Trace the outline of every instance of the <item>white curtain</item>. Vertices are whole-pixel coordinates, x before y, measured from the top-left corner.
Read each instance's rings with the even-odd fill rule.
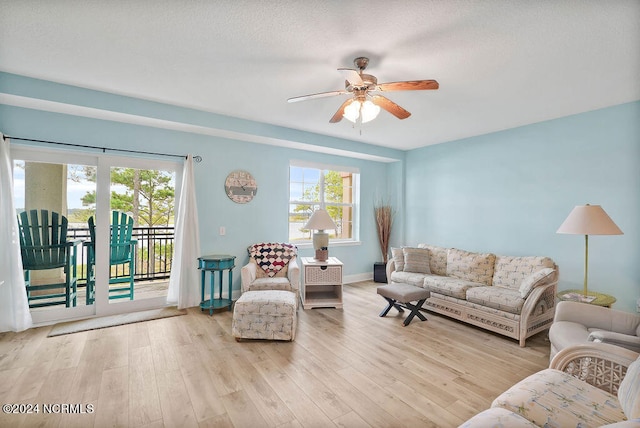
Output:
[[[0,133],[0,332],[11,331],[21,331],[32,327],[32,318],[29,310],[24,281],[17,222],[16,211],[14,205],[12,167],[10,155],[9,139],[5,140]]]
[[[175,227],[175,244],[167,300],[171,304],[176,304],[179,309],[200,305],[201,300],[200,283],[200,273],[197,259],[200,255],[199,229],[193,170],[193,160],[190,154],[184,163],[182,184]]]

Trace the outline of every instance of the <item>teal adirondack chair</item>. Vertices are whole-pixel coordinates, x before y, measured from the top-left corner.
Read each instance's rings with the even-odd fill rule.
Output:
[[[77,250],[80,240],[67,241],[67,231],[68,223],[67,218],[54,211],[35,210],[24,211],[18,214],[19,235],[27,296],[30,308],[42,307],[63,304],[67,307],[76,306],[77,294]],[[31,277],[31,271],[38,271],[63,268],[65,277],[64,282],[56,282],[44,284],[35,284]],[[64,288],[63,292],[51,292],[52,290]]]
[[[112,211],[110,246],[110,268],[116,266],[116,276],[110,274],[109,285],[109,299],[119,299],[128,298],[133,301],[134,295],[134,283],[136,252],[137,240],[131,240],[134,222],[132,217],[122,212]],[[88,247],[88,271],[86,305],[93,304],[95,297],[95,222],[94,217],[90,217],[88,221],[91,241],[84,244]],[[111,287],[114,284],[124,284],[128,285]]]

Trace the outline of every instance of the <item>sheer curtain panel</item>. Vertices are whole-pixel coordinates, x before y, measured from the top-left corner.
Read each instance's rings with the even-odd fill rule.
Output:
[[[16,211],[14,206],[12,164],[10,154],[10,141],[4,139],[0,133],[0,332],[11,331],[21,331],[32,327],[32,319],[29,309],[25,287],[20,249]]]
[[[198,219],[192,156],[188,155],[184,163],[182,184],[175,225],[175,244],[167,300],[171,304],[176,304],[179,309],[195,306],[200,304],[200,277],[197,258],[200,257],[200,248]]]

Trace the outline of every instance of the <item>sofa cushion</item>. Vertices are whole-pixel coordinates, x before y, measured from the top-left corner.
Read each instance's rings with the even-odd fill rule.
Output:
[[[467,293],[468,290],[475,287],[482,287],[485,285],[478,283],[464,280],[453,277],[449,277],[436,275],[425,275],[424,280],[424,287],[430,290],[430,291],[453,297],[460,299],[466,299]]]
[[[527,256],[522,257],[506,256],[496,256],[495,265],[492,284],[499,286],[519,289],[523,280],[533,273],[545,268],[555,268],[555,263],[549,257]]]
[[[616,396],[592,386],[562,371],[551,369],[545,369],[530,376],[519,382],[496,398],[492,403],[492,407],[500,407],[519,414],[539,426],[575,427],[579,426],[594,427],[626,420],[626,418]]]
[[[448,250],[447,261],[447,276],[451,276],[472,282],[481,283],[485,285],[491,285],[494,273],[495,255],[490,253],[475,253],[452,248]]]
[[[277,290],[292,291],[291,285],[288,279],[283,277],[276,277],[270,278],[268,277],[258,278],[253,282],[249,286],[249,291],[273,290]]]
[[[510,411],[502,408],[497,407],[485,410],[477,414],[462,424],[457,428],[484,428],[497,427],[520,428],[529,428],[538,427],[536,425],[516,413]]]
[[[619,386],[618,391],[618,399],[625,414],[628,419],[640,418],[640,356],[638,359],[629,365],[625,376]]]
[[[441,247],[424,244],[419,244],[417,248],[426,248],[429,252],[429,260],[430,272],[437,275],[446,276],[447,274],[447,262],[448,248]]]
[[[390,280],[391,283],[404,283],[420,287],[424,287],[424,280],[427,274],[414,273],[410,272],[399,271],[395,271],[391,273]]]
[[[628,335],[616,332],[603,330],[596,330],[590,329],[590,333],[587,340],[591,342],[607,343],[626,348],[638,353],[640,353],[640,337],[633,335]]]
[[[403,271],[404,269],[404,255],[403,248],[395,248],[391,248],[392,257],[395,267],[395,271]]]
[[[466,297],[467,301],[495,309],[516,314],[520,314],[525,300],[521,296],[519,291],[503,287],[497,287],[493,286],[489,287],[485,286],[486,287],[477,287],[467,290]]]
[[[545,268],[537,271],[531,274],[524,279],[520,285],[519,290],[520,294],[523,299],[526,299],[533,289],[539,286],[549,284],[555,279],[556,275],[556,270],[551,268]]]
[[[419,248],[403,247],[404,261],[404,271],[409,272],[427,274],[431,273],[429,265],[429,253],[427,249]]]

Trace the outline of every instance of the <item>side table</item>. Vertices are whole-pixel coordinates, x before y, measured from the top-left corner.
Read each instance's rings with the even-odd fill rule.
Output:
[[[223,308],[226,306],[230,311],[233,303],[232,296],[232,271],[235,266],[234,264],[235,256],[227,255],[210,255],[198,257],[198,267],[201,271],[201,294],[202,300],[200,304],[201,310],[209,309],[209,315],[213,314],[214,309]],[[222,298],[223,280],[223,270],[229,270],[228,275],[228,298]],[[207,299],[205,295],[205,275],[208,270],[210,273],[210,283],[209,298]],[[218,292],[218,298],[215,297],[215,272],[218,272],[219,283]]]
[[[565,290],[557,293],[558,299],[562,301],[575,301],[609,308],[616,302],[616,298],[607,294],[589,291],[587,293],[587,297],[585,298],[583,290],[572,289],[570,290]]]
[[[343,281],[342,262],[334,257],[330,257],[325,261],[318,261],[311,257],[301,257],[302,265],[302,276],[300,297],[304,309],[308,309],[320,307],[328,307],[343,308],[343,303],[342,293]]]

